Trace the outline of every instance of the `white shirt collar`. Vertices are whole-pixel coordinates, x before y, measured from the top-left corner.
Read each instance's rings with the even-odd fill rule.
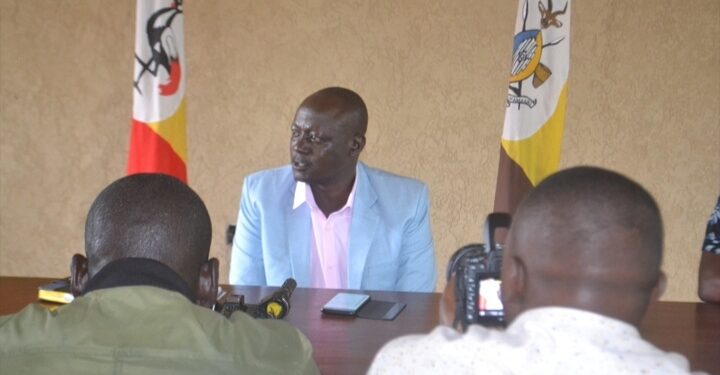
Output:
[[[307,203],[307,193],[308,185],[304,182],[300,181],[296,181],[292,210],[299,208],[303,203]],[[355,193],[358,181],[358,171],[360,167],[356,166],[356,174],[352,189],[346,203],[340,210],[344,209],[344,208],[353,206]]]
[[[306,194],[307,184],[301,181],[297,181],[296,183],[293,204],[292,209],[296,209],[304,203],[306,202]]]

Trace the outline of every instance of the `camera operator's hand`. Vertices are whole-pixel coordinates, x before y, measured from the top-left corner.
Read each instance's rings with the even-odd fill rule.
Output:
[[[439,316],[440,324],[453,327],[453,323],[456,313],[455,284],[455,274],[453,273],[447,282],[444,290],[441,296],[439,307]]]

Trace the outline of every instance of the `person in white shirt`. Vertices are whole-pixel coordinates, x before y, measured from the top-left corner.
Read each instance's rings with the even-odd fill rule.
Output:
[[[666,280],[661,270],[663,239],[662,221],[658,207],[651,195],[638,184],[617,173],[593,167],[576,167],[552,175],[532,190],[519,206],[509,231],[503,257],[501,291],[508,327],[503,331],[473,325],[463,334],[448,326],[439,326],[427,335],[404,336],[391,341],[380,350],[369,370],[369,374],[656,374],[689,374],[689,362],[681,355],[662,351],[641,338],[637,328],[651,302],[657,300],[664,290]],[[454,283],[451,279],[442,298],[441,320],[449,326],[454,315]]]
[[[720,195],[714,210],[711,214],[707,224],[706,233],[702,248],[702,253],[698,275],[698,295],[702,301],[713,303],[720,303]]]

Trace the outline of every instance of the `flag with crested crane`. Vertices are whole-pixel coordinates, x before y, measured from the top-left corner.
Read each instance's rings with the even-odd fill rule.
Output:
[[[187,183],[187,172],[186,167],[187,157],[185,111],[185,91],[186,83],[185,74],[183,9],[181,0],[137,0],[133,92],[133,110],[131,136],[127,169],[127,174],[144,173],[162,173],[171,175]]]

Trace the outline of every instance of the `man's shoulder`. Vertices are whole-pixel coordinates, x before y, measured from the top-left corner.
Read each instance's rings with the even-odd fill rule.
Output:
[[[235,367],[240,372],[259,373],[273,369],[278,373],[288,373],[298,369],[297,373],[317,373],[309,341],[296,329],[285,322],[278,321],[266,322],[253,319],[243,313],[235,313],[231,320],[209,309],[194,304],[178,293],[153,287],[133,286],[94,291],[53,312],[38,306],[30,306],[17,314],[0,319],[0,337],[7,338],[13,344],[0,348],[0,357],[20,366],[27,357],[40,353],[69,358],[84,356],[121,362],[126,356],[142,357],[138,365],[151,367],[160,362],[180,373],[189,373],[193,370],[181,371],[187,361],[188,353],[193,353],[192,364],[209,367],[210,371]],[[258,350],[254,343],[259,336],[268,343],[267,350]],[[274,348],[284,347],[282,359]]]
[[[295,183],[291,167],[288,165],[259,171],[250,174],[245,177],[244,188],[252,192],[264,193],[267,192],[274,192],[278,189],[286,189]]]
[[[419,192],[427,189],[426,185],[420,180],[410,177],[404,176],[391,172],[377,168],[371,167],[361,163],[360,165],[364,170],[372,185],[376,187],[398,189],[406,189],[406,190]]]
[[[7,342],[17,342],[18,335],[23,335],[32,334],[32,331],[41,329],[46,326],[47,321],[51,316],[51,312],[46,308],[36,303],[32,303],[16,313],[2,316],[0,316],[0,336],[10,340]]]
[[[228,322],[238,330],[242,335],[246,335],[248,331],[262,334],[262,336],[276,338],[281,341],[289,344],[292,343],[304,345],[310,345],[308,340],[298,329],[287,322],[282,320],[266,319],[257,319],[252,317],[246,313],[242,312],[236,312],[231,315]]]
[[[494,364],[493,358],[504,357],[504,345],[497,345],[498,335],[502,336],[502,332],[497,332],[474,326],[468,333],[462,334],[449,327],[443,326],[437,326],[430,334],[404,336],[393,340],[386,344],[378,353],[368,373],[389,373],[410,371],[424,373],[428,373],[428,369],[435,369],[442,368],[445,372],[468,373],[476,372],[481,367],[485,373],[495,374],[497,370]],[[478,366],[477,360],[483,357],[482,366]]]
[[[245,353],[241,357],[246,358],[255,355],[258,363],[270,363],[277,367],[279,373],[315,374],[319,372],[312,356],[313,351],[311,343],[303,333],[287,322],[281,320],[263,319],[255,319],[242,312],[236,312],[228,320],[235,330],[235,338],[225,344],[230,347],[234,346]],[[258,351],[253,344],[257,337],[263,337],[264,346],[271,349],[264,351]],[[282,355],[272,348],[284,348]],[[247,345],[237,345],[237,343],[244,341]]]
[[[286,179],[288,178],[293,179],[292,174],[292,170],[290,165],[284,165],[278,167],[257,171],[247,175],[245,179],[248,181],[275,181],[279,179]]]

